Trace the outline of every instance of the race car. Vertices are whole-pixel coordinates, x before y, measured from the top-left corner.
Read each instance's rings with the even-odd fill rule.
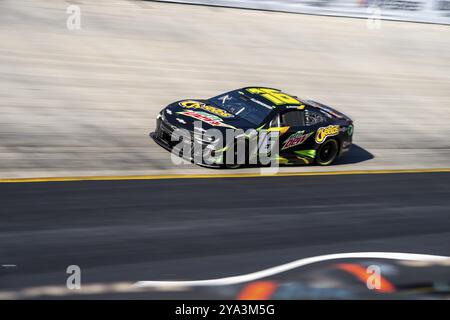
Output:
[[[255,163],[260,155],[258,151],[262,141],[261,136],[267,137],[267,133],[277,133],[277,148],[268,152],[281,164],[315,164],[323,166],[331,164],[351,147],[354,128],[352,119],[340,112],[326,105],[310,100],[304,100],[273,88],[261,87],[244,87],[207,99],[186,99],[169,104],[156,116],[156,130],[149,135],[161,146],[168,150],[175,151],[177,155],[203,166],[233,168]],[[241,161],[237,161],[239,149],[245,151],[244,158],[240,157]],[[245,140],[244,149],[237,147],[241,139]],[[208,157],[200,156],[208,152]],[[174,134],[182,130],[183,134]]]

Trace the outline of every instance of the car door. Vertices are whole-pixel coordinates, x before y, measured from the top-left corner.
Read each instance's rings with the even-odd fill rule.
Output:
[[[313,137],[315,130],[315,126],[307,126],[305,120],[305,113],[303,109],[293,108],[292,110],[288,109],[280,114],[280,127],[288,129],[280,136],[279,150],[281,156],[289,158],[290,157],[298,157],[298,153],[300,150],[313,149],[314,145],[313,141],[314,141]]]

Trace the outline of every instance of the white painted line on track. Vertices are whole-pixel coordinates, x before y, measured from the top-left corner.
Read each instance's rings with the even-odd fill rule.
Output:
[[[338,259],[368,258],[379,259],[392,259],[410,261],[437,261],[450,259],[450,257],[433,255],[405,253],[383,252],[357,252],[353,253],[343,253],[323,255],[300,259],[292,262],[260,271],[248,274],[207,280],[179,281],[140,281],[135,283],[135,286],[142,287],[151,287],[155,288],[162,287],[179,287],[217,286],[238,284],[257,280],[271,276],[297,268],[315,263]]]

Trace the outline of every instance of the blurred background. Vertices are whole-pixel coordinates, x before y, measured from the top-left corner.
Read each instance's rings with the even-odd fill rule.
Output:
[[[447,137],[450,133],[450,37],[448,0],[430,1],[416,0],[367,2],[354,0],[313,1],[180,1],[315,13],[309,15],[163,2],[118,0],[68,1],[24,0],[19,6],[15,0],[0,1],[0,176],[6,177],[129,174],[150,174],[163,172],[209,172],[193,165],[173,166],[168,153],[148,138],[148,133],[154,129],[156,114],[170,102],[185,98],[207,98],[235,88],[252,85],[275,87],[292,94],[322,102],[343,111],[355,120],[355,142],[360,148],[332,170],[397,168],[446,167],[450,164],[450,143]],[[378,18],[436,21],[442,24],[385,21]],[[343,16],[366,16],[362,19],[316,15],[322,13]],[[302,168],[302,170],[331,170],[327,168]],[[299,168],[283,168],[295,171]]]

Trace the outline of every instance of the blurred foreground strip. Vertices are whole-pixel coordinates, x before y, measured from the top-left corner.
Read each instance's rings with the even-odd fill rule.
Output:
[[[71,290],[64,286],[50,286],[32,287],[14,291],[0,291],[0,300],[8,300],[31,299],[46,297],[55,298],[76,295],[95,295],[106,294],[129,293],[152,292],[161,292],[165,291],[165,287],[156,288],[140,287],[136,286],[131,282],[117,282],[108,284],[102,283],[85,284],[78,290]],[[173,288],[170,288],[170,291],[177,291]],[[179,291],[183,290],[179,287]]]

